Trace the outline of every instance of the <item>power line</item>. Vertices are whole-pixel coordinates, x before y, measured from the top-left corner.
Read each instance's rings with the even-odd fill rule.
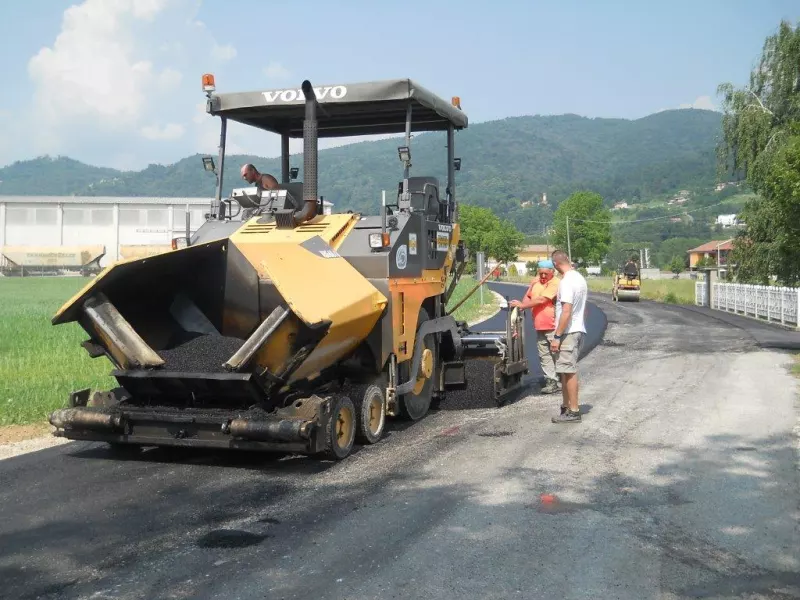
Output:
[[[673,214],[656,217],[626,221],[598,221],[583,219],[572,218],[572,222],[577,222],[599,224],[609,224],[613,225],[620,224],[629,224],[654,221],[663,219],[672,218],[679,216],[683,216],[718,206],[724,204],[725,200],[717,203],[691,210]]]

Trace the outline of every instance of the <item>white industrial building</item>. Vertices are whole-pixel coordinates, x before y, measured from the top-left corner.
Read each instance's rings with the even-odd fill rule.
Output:
[[[100,266],[106,266],[122,257],[122,251],[130,255],[131,247],[169,247],[173,238],[185,235],[187,210],[190,216],[190,230],[193,234],[205,221],[205,216],[210,210],[213,198],[48,196],[10,196],[0,196],[0,254],[3,247],[51,247],[105,246],[105,255],[100,262]],[[325,201],[325,212],[330,213],[332,204]]]

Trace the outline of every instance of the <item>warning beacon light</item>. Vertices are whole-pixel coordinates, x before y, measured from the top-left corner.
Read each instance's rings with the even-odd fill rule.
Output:
[[[209,94],[214,92],[216,88],[215,87],[215,79],[213,74],[206,74],[202,75],[202,83],[203,91]]]

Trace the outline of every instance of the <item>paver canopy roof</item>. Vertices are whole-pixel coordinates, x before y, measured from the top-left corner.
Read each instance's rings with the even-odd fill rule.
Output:
[[[362,83],[313,85],[320,108],[317,112],[319,137],[334,137],[400,133],[405,131],[407,104],[412,104],[412,131],[429,131],[446,130],[451,123],[457,129],[467,128],[468,122],[466,114],[408,78]],[[303,123],[305,112],[305,96],[299,86],[261,91],[211,94],[206,111],[213,115],[224,116],[231,120],[272,132],[298,138],[303,137]]]

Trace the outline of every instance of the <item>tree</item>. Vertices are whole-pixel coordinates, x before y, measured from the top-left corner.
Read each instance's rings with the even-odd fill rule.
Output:
[[[685,267],[684,260],[680,257],[676,255],[672,259],[669,265],[669,270],[673,273],[677,275],[684,271]]]
[[[765,283],[773,273],[783,283],[792,285],[800,281],[800,175],[797,170],[800,166],[800,26],[794,28],[786,21],[782,21],[776,33],[766,39],[758,65],[751,73],[749,85],[739,89],[728,83],[719,86],[718,91],[723,97],[723,137],[718,147],[719,170],[723,173],[743,172],[748,183],[761,198],[749,201],[738,215],[745,227],[737,233],[731,258],[738,280]]]
[[[459,204],[459,220],[462,240],[472,256],[479,251],[488,252],[489,240],[491,234],[498,225],[499,219],[490,209],[486,208],[463,204]]]
[[[498,221],[494,229],[488,236],[488,254],[500,262],[505,263],[513,261],[517,258],[518,254],[524,243],[525,237],[510,221]]]
[[[499,219],[493,212],[486,208],[466,205],[461,204],[459,208],[459,219],[461,230],[461,235],[472,258],[477,252],[481,251],[501,262],[509,262],[515,260],[525,240],[525,236],[511,222]]]
[[[568,215],[571,252],[573,261],[580,260],[587,262],[598,263],[604,258],[608,251],[611,241],[610,211],[603,204],[603,199],[599,194],[587,191],[581,191],[573,194],[561,203],[554,214],[554,238],[555,244],[565,251],[568,250],[566,221]]]

